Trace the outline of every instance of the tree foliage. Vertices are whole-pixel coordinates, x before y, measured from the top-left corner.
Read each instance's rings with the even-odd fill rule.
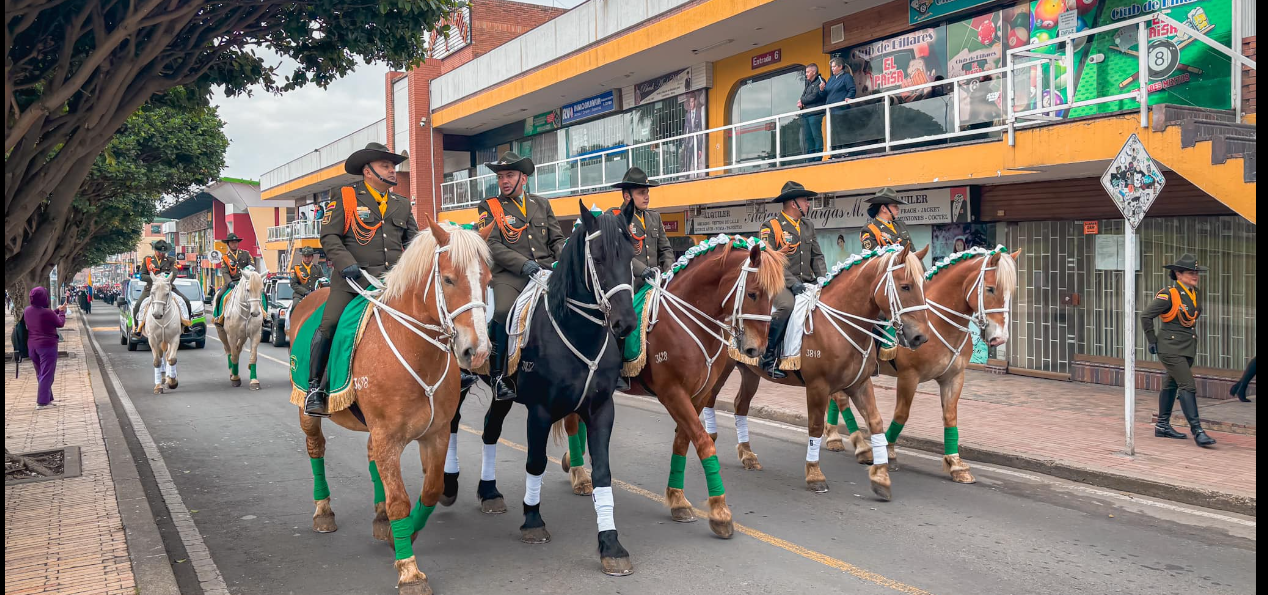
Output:
[[[115,131],[154,95],[179,86],[191,90],[187,98],[197,103],[207,98],[212,87],[220,87],[230,97],[258,86],[270,92],[282,92],[311,83],[323,86],[353,70],[359,60],[380,62],[393,69],[405,69],[425,58],[425,35],[460,3],[456,0],[311,0],[304,2],[273,0],[5,0],[6,35],[5,234],[6,274],[25,274],[44,264],[47,247],[40,238],[66,226],[73,200]],[[284,73],[254,52],[255,47],[265,47],[295,60],[297,67]]]

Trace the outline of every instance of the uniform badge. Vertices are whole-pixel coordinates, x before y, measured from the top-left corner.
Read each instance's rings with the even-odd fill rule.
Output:
[[[631,222],[628,227],[630,235],[636,235],[636,233],[635,226],[633,222]]]
[[[793,244],[793,237],[791,232],[784,231],[783,236],[783,242],[786,244]]]
[[[1160,291],[1156,296],[1157,299],[1161,299],[1165,300],[1169,299],[1169,292],[1165,291]]]
[[[369,223],[372,218],[370,210],[368,207],[358,205],[357,210],[357,216],[362,222]]]
[[[770,239],[771,231],[767,228],[762,228],[760,232],[760,236],[763,241],[769,243]]]
[[[482,212],[480,215],[476,226],[481,229],[485,227],[489,224],[489,220],[490,216],[488,212]]]
[[[506,216],[505,221],[508,226],[512,226],[516,225],[517,221],[515,217],[513,216]]]
[[[322,224],[328,224],[332,219],[333,215],[338,207],[338,203],[335,201],[330,201],[326,206],[321,220]]]

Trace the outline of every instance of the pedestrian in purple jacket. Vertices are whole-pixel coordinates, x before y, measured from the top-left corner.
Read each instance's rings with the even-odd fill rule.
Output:
[[[53,406],[52,384],[58,357],[58,329],[64,327],[66,306],[62,304],[56,309],[49,309],[50,301],[48,290],[40,285],[30,290],[29,305],[24,309],[23,318],[28,330],[28,349],[37,374],[38,383],[37,410]]]

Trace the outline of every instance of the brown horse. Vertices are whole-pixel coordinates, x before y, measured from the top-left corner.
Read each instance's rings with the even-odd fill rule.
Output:
[[[696,521],[692,505],[684,496],[683,483],[688,445],[693,444],[704,469],[709,490],[710,528],[719,537],[730,538],[735,530],[726,500],[715,446],[701,424],[699,414],[714,385],[733,364],[729,356],[754,362],[765,348],[772,299],[782,289],[785,256],[739,237],[710,239],[715,248],[687,261],[688,265],[677,270],[664,285],[654,284],[643,313],[649,324],[641,358],[646,362],[632,380],[630,394],[654,394],[674,420],[676,425],[666,499],[673,520],[680,522]],[[581,465],[584,441],[574,439],[580,426],[571,416],[564,424],[569,434],[570,454],[562,458],[565,471],[570,471],[575,493],[586,494],[588,480]]]
[[[425,230],[414,239],[385,278],[383,292],[371,300],[371,314],[361,334],[352,362],[351,383],[362,418],[346,408],[332,413],[330,420],[346,429],[371,433],[367,446],[371,477],[375,486],[374,538],[394,541],[399,593],[413,595],[432,593],[425,576],[418,568],[412,546],[413,537],[422,529],[440,497],[450,421],[459,404],[460,368],[473,369],[486,361],[489,350],[484,295],[490,279],[490,256],[485,235],[424,219]],[[337,528],[324,475],[325,442],[320,419],[303,414],[301,392],[299,422],[305,434],[314,474],[314,531],[331,532]],[[418,504],[412,510],[400,470],[400,456],[407,442],[418,441],[425,478]],[[289,331],[293,350],[308,348],[293,341],[304,322],[327,298],[329,289],[320,289],[301,301],[295,309]]]
[[[807,488],[821,494],[829,489],[818,460],[824,425],[824,414],[830,397],[838,399],[847,394],[865,415],[873,436],[873,451],[879,450],[880,463],[868,468],[873,493],[885,500],[891,499],[891,485],[884,459],[886,453],[880,415],[875,402],[870,372],[876,368],[877,358],[873,328],[882,314],[897,327],[898,344],[914,349],[928,341],[929,330],[923,286],[923,266],[914,253],[898,246],[890,246],[851,257],[833,269],[805,320],[806,333],[802,339],[799,371],[776,382],[787,385],[803,385],[806,389],[809,440],[805,470]],[[764,374],[754,364],[736,365],[741,374],[741,388],[734,401],[738,439],[737,452],[746,469],[761,469],[748,441],[747,414],[752,399]],[[729,372],[716,383],[707,405],[712,408]]]
[[[1017,285],[1017,261],[1022,251],[1009,254],[1002,245],[993,250],[975,249],[954,254],[938,262],[926,275],[926,300],[930,307],[932,340],[915,350],[900,350],[894,360],[881,366],[882,373],[897,377],[897,400],[893,417],[886,435],[889,470],[897,470],[895,443],[910,414],[910,409],[918,383],[933,380],[939,384],[944,426],[944,446],[943,469],[956,483],[975,483],[969,465],[960,458],[958,451],[957,407],[964,381],[964,373],[973,351],[969,325],[971,321],[980,328],[984,339],[991,348],[1003,345],[1008,339],[1008,317],[1012,295]],[[861,429],[849,436],[859,463],[870,464],[874,461],[867,437]],[[824,444],[830,450],[844,450],[844,444]],[[837,433],[835,426],[830,426],[829,436]]]

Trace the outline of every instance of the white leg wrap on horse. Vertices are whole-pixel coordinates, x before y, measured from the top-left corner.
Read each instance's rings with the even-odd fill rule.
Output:
[[[883,465],[888,463],[887,445],[888,443],[886,437],[883,433],[877,433],[870,436],[870,443],[872,447],[873,457],[873,465]]]
[[[446,473],[459,473],[457,433],[451,433],[449,439],[444,471]]]
[[[735,423],[737,435],[737,441],[740,443],[749,443],[749,432],[747,416],[735,415]]]
[[[492,481],[496,479],[495,464],[496,466],[496,444],[491,445],[485,444],[482,451],[481,481]]]
[[[163,379],[163,374],[164,366],[161,362],[159,365],[154,368],[154,380],[155,384],[161,383]]]
[[[810,437],[807,450],[806,461],[809,462],[818,462],[822,438]]]
[[[597,521],[597,527],[599,532],[616,529],[614,517],[614,504],[612,488],[610,487],[595,487],[593,490],[593,498]]]
[[[713,434],[717,433],[717,429],[715,409],[711,407],[705,407],[702,412],[703,414],[703,421],[706,433]]]
[[[540,500],[540,494],[543,475],[533,475],[526,472],[526,487],[524,501],[525,504],[530,506],[539,504]]]
[[[177,368],[175,364],[166,364],[166,369],[168,377],[173,379],[177,377]]]

